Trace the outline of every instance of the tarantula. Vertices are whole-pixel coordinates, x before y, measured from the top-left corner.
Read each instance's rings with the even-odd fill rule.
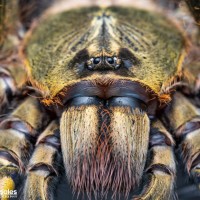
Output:
[[[200,170],[200,145],[199,84],[200,69],[199,48],[200,0],[184,0],[197,23],[188,30],[184,30],[184,25],[177,14],[180,10],[179,1],[170,2],[165,0],[155,1],[139,1],[131,2],[125,6],[116,1],[111,2],[110,6],[97,6],[98,2],[78,2],[77,8],[68,1],[63,2],[59,1],[7,1],[1,0],[0,11],[1,48],[0,63],[0,105],[1,109],[0,132],[0,191],[9,191],[5,194],[1,194],[1,199],[8,199],[12,191],[21,188],[22,194],[17,198],[28,199],[55,199],[54,190],[60,178],[64,174],[71,186],[73,192],[91,199],[102,199],[111,194],[111,198],[152,199],[160,199],[164,200],[174,198],[174,186],[176,179],[176,171],[174,149],[178,146],[187,170],[199,184]],[[165,4],[168,8],[166,12],[160,7]]]

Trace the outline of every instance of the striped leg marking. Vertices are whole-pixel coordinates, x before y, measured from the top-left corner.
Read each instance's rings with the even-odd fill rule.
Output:
[[[28,165],[27,172],[27,177],[25,182],[24,193],[24,199],[35,200],[47,200],[54,199],[54,191],[55,185],[58,180],[59,169],[59,165],[61,165],[60,140],[59,133],[59,127],[57,122],[53,120],[45,130],[39,137],[37,141],[36,147]]]
[[[200,182],[200,169],[199,171],[200,163],[200,114],[197,108],[186,98],[182,95],[178,93],[174,96],[171,106],[172,107],[167,110],[166,110],[164,119],[166,122],[168,121],[172,130],[181,150],[182,155],[186,164],[186,166],[188,173],[193,175],[194,178],[197,182],[199,186]]]
[[[133,199],[136,200],[167,200],[167,199],[171,200],[173,197],[173,192],[175,177],[176,170],[175,167],[175,161],[173,151],[173,140],[171,136],[166,130],[160,121],[155,121],[154,123],[153,121],[150,137],[150,143],[149,162],[148,169],[147,167],[146,173],[145,186],[144,186],[141,194]]]
[[[43,125],[44,125],[48,122],[48,118],[45,116],[45,112],[41,109],[37,100],[32,98],[28,98],[17,107],[9,116],[9,117],[2,121],[0,125],[0,185],[0,189],[4,189],[11,190],[16,187],[19,181],[24,173],[30,156],[33,150],[36,138],[39,132]]]

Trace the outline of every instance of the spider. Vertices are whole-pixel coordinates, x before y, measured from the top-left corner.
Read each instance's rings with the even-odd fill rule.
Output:
[[[187,171],[199,185],[200,170],[200,130],[199,99],[200,77],[199,47],[200,1],[187,0],[183,1],[145,0],[132,2],[128,1],[123,5],[118,0],[110,2],[82,1],[75,3],[71,1],[8,1],[0,0],[0,12],[1,50],[0,59],[0,106],[1,110],[0,131],[0,190],[2,199],[8,199],[21,188],[20,194],[17,198],[34,200],[39,199],[56,199],[54,192],[61,177],[65,176],[70,185],[73,192],[77,197],[89,199],[137,199],[148,200],[153,199],[165,200],[175,198],[176,168],[175,150],[178,149]],[[182,21],[181,14],[186,7],[191,14],[188,20]]]

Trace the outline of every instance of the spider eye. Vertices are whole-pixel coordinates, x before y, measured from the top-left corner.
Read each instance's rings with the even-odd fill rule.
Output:
[[[113,65],[115,62],[114,58],[112,57],[107,57],[106,60],[109,64]]]
[[[119,59],[116,57],[93,57],[91,58],[87,61],[86,66],[89,70],[100,69],[105,69],[114,70],[119,68],[121,63],[121,59]]]
[[[107,63],[108,64],[114,68],[114,69],[118,69],[119,68],[121,63],[121,59],[120,59],[116,57],[106,57],[105,60]]]
[[[96,65],[100,63],[101,59],[100,57],[95,57],[93,60],[93,64]]]
[[[101,61],[101,58],[99,57],[94,57],[90,59],[87,63],[87,68],[90,70],[94,69]]]

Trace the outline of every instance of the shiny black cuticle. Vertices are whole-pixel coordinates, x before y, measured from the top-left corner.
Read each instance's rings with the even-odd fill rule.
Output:
[[[130,107],[134,109],[134,108],[138,108],[146,112],[147,106],[144,102],[139,99],[131,97],[112,97],[108,99],[102,99],[98,97],[93,97],[79,96],[81,97],[76,97],[72,99],[67,102],[66,101],[66,106],[69,107],[74,106],[91,105],[102,105],[106,107],[118,107],[116,106],[123,107]]]

